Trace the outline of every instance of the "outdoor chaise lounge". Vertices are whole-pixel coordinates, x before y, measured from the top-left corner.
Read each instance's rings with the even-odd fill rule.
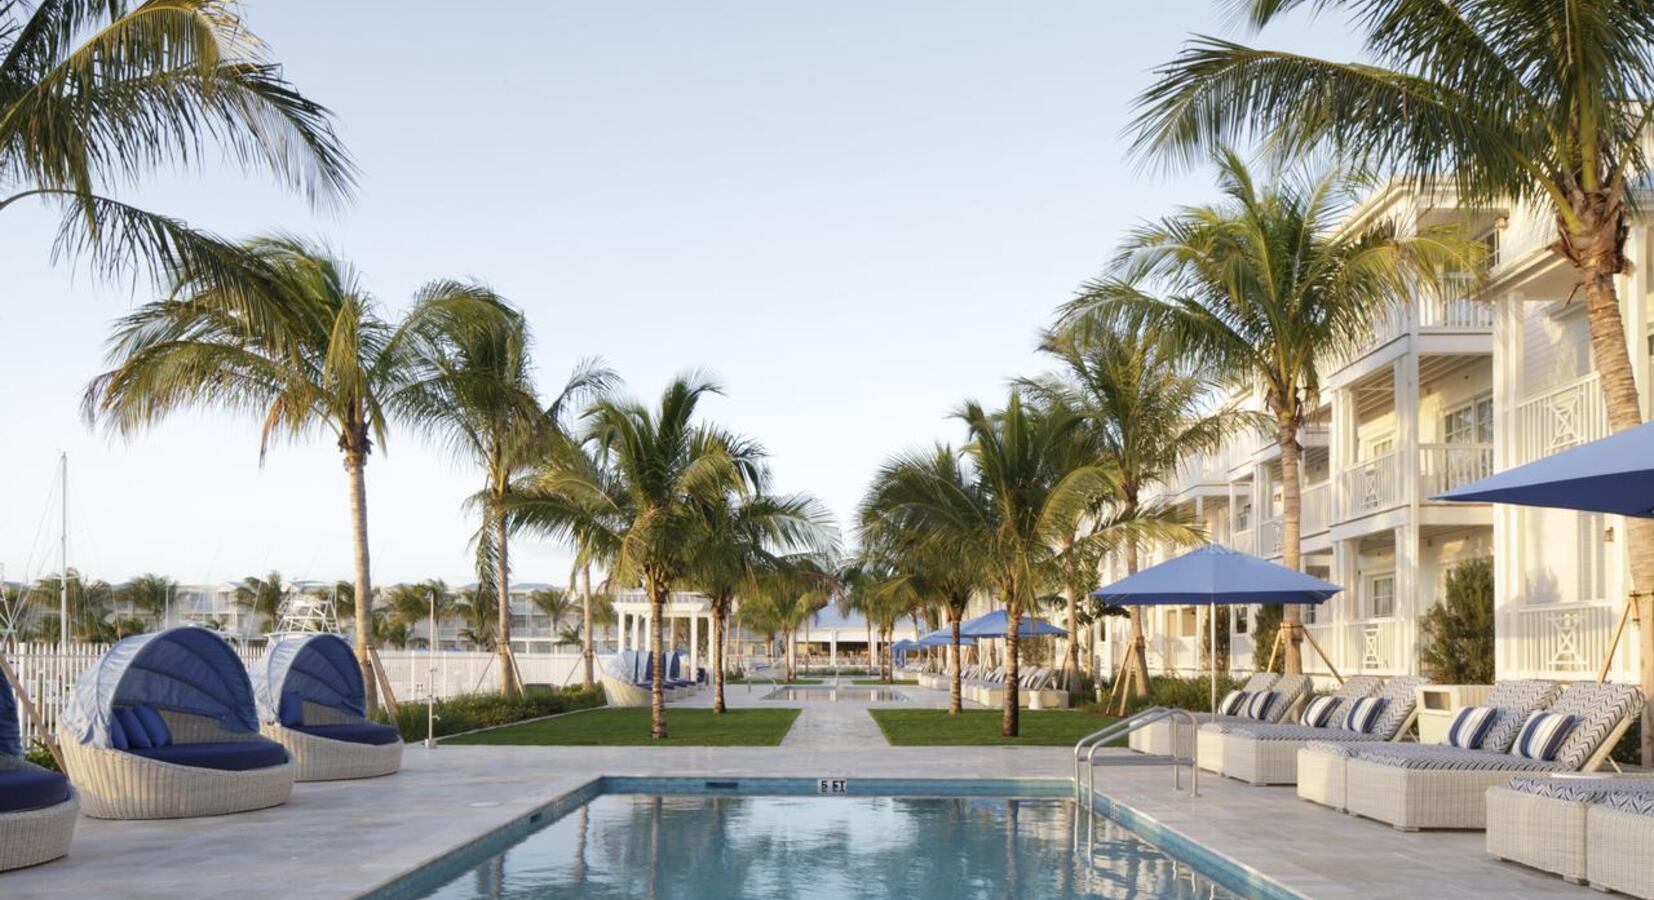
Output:
[[[1644,898],[1654,897],[1654,861],[1650,857],[1650,848],[1654,846],[1654,792],[1621,788],[1588,809],[1586,847],[1588,880],[1594,887],[1617,891]]]
[[[601,672],[601,679],[608,706],[646,706],[651,704],[651,695],[653,667],[653,653],[624,650],[605,660]],[[681,671],[680,652],[666,655],[663,667],[667,673],[663,681],[663,692],[666,700],[674,700],[693,691],[694,682],[676,678],[675,673]]]
[[[1295,729],[1304,727],[1300,718],[1316,698],[1311,696],[1298,717],[1291,721],[1268,723],[1250,719],[1215,721],[1205,721],[1196,733],[1196,754],[1198,763],[1202,769],[1223,774],[1227,753],[1224,736],[1237,729]],[[1371,676],[1354,676],[1343,683],[1331,697],[1333,702],[1332,721],[1341,721],[1338,710],[1344,708],[1347,701],[1371,696],[1382,683],[1381,679]],[[1317,734],[1325,734],[1324,730],[1317,729]]]
[[[1298,751],[1310,742],[1362,744],[1399,741],[1407,734],[1416,718],[1417,706],[1416,688],[1430,682],[1420,677],[1393,677],[1373,694],[1376,680],[1358,676],[1349,680],[1334,697],[1339,698],[1321,727],[1302,724],[1204,726],[1223,729],[1223,775],[1255,785],[1296,784],[1298,780]],[[1374,700],[1377,707],[1365,729],[1351,728],[1350,713],[1358,711],[1357,702],[1364,699]]]
[[[1252,675],[1240,690],[1242,697],[1240,706],[1243,710],[1266,693],[1271,695],[1253,715],[1215,715],[1211,713],[1197,713],[1194,717],[1198,726],[1208,723],[1227,724],[1272,723],[1281,721],[1308,695],[1314,684],[1307,675],[1277,675],[1265,672]],[[1198,736],[1185,726],[1177,727],[1168,719],[1159,721],[1132,733],[1128,743],[1131,748],[1145,753],[1195,758]],[[1213,765],[1221,767],[1221,744],[1210,750]],[[1174,745],[1173,734],[1180,735]]]
[[[1560,875],[1568,881],[1584,884],[1588,881],[1643,896],[1654,896],[1654,859],[1648,854],[1654,839],[1654,777],[1594,777],[1537,775],[1516,778],[1487,790],[1487,850],[1493,856]],[[1605,882],[1591,872],[1592,809],[1618,796],[1618,813],[1598,820],[1595,837],[1604,842],[1602,861],[1614,883]],[[1616,873],[1618,854],[1613,847],[1633,847],[1635,874]]]
[[[348,643],[335,634],[292,635],[277,640],[254,670],[253,681],[263,734],[286,748],[296,767],[296,781],[323,781],[375,777],[399,771],[404,744],[396,727],[368,721],[365,716],[365,692],[360,667]]]
[[[1572,718],[1538,725],[1560,725],[1552,732],[1560,743],[1539,753],[1534,748],[1547,742],[1541,734],[1518,735],[1504,750],[1485,740],[1482,749],[1463,749],[1447,745],[1360,746],[1346,764],[1347,811],[1407,830],[1426,828],[1485,829],[1487,818],[1486,790],[1522,773],[1593,771],[1606,759],[1614,744],[1640,713],[1644,699],[1634,686],[1616,684],[1578,683],[1566,688],[1545,711],[1552,716]]]
[[[1348,764],[1365,746],[1359,743],[1311,741],[1299,750],[1297,761],[1297,792],[1299,797],[1339,810],[1348,809],[1347,772]],[[1494,718],[1481,744],[1483,748],[1502,751],[1509,749],[1522,725],[1533,711],[1544,708],[1554,700],[1561,687],[1551,682],[1540,680],[1515,680],[1497,683],[1481,705],[1495,710]]]
[[[68,771],[88,816],[116,819],[152,819],[226,814],[283,804],[290,797],[296,769],[284,747],[260,735],[254,697],[248,673],[234,650],[216,632],[188,626],[123,639],[81,675],[65,708],[59,731]]]
[[[17,709],[11,685],[0,674],[0,871],[32,866],[62,857],[68,852],[79,814],[79,804],[67,778],[26,761]]]

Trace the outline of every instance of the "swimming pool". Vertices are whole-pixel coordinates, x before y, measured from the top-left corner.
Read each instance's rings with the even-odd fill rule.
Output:
[[[472,845],[369,896],[380,898],[427,897],[446,899],[547,897],[756,898],[948,898],[975,897],[1083,898],[1092,897],[1191,898],[1272,897],[1279,893],[1215,856],[1203,872],[1155,848],[1114,822],[1099,820],[1090,842],[1065,783],[816,781],[803,779],[763,779],[743,782],[688,779],[602,779],[549,810]],[[845,796],[818,796],[823,789]]]
[[[888,687],[868,686],[782,686],[761,698],[767,700],[818,702],[881,702],[904,701],[908,699],[902,692]]]

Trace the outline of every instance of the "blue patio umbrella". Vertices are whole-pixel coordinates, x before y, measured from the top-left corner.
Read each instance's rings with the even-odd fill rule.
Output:
[[[1461,502],[1491,502],[1612,514],[1636,518],[1654,518],[1654,422],[1637,426],[1436,495],[1433,499]],[[1613,634],[1598,680],[1604,680],[1634,604],[1628,600]]]
[[[997,610],[961,624],[961,635],[976,638],[1006,638],[1009,633],[1009,622],[1007,610]],[[1021,619],[1018,630],[1018,638],[1040,636],[1066,636],[1068,631],[1036,617],[1024,615]]]
[[[1654,517],[1654,423],[1649,423],[1522,465],[1437,495],[1434,499],[1465,502],[1492,502],[1606,513],[1645,518]]]
[[[1253,605],[1320,604],[1343,589],[1335,584],[1223,546],[1205,545],[1092,592],[1091,596],[1109,605]],[[1212,707],[1216,711],[1216,672],[1214,659],[1211,678]],[[1208,614],[1213,648],[1216,644],[1215,615]]]
[[[949,646],[952,642],[952,633],[951,626],[946,626],[922,636],[917,642],[917,646],[926,647]],[[961,634],[961,644],[974,644],[975,639]]]
[[[916,642],[911,640],[904,639],[894,642],[891,646],[892,655],[895,663],[898,667],[905,664],[907,652],[919,645]]]

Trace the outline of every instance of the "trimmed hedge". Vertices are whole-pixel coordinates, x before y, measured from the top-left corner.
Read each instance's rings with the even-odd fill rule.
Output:
[[[1158,706],[1184,709],[1197,712],[1209,712],[1211,708],[1211,691],[1209,676],[1187,677],[1161,675],[1151,677],[1149,694],[1145,697],[1128,697],[1127,714],[1132,714],[1146,708]],[[1220,700],[1229,690],[1238,688],[1241,682],[1227,675],[1220,673],[1217,680],[1217,694]],[[1109,693],[1109,685],[1104,684],[1104,697],[1106,706]],[[1090,708],[1096,709],[1095,701],[1084,704]]]
[[[562,690],[538,688],[519,698],[509,698],[497,693],[467,695],[437,701],[435,705],[435,736],[439,737],[604,705],[602,688],[585,689],[576,687]],[[375,720],[396,725],[407,743],[423,742],[427,734],[427,705],[422,701],[409,701],[401,704],[399,717],[392,723],[387,710],[378,711]]]

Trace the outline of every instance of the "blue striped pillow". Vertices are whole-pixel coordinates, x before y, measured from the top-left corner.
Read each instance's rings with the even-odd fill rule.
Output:
[[[1557,714],[1535,711],[1525,722],[1511,750],[1512,755],[1539,761],[1554,761],[1557,752],[1575,723],[1575,717],[1568,714]]]
[[[1461,707],[1455,714],[1448,728],[1444,743],[1448,745],[1465,749],[1478,749],[1492,727],[1498,711],[1492,707]]]
[[[1218,714],[1226,716],[1238,716],[1245,707],[1248,695],[1246,691],[1236,690],[1230,690],[1218,704]]]
[[[1332,696],[1325,696],[1314,699],[1307,705],[1300,719],[1300,723],[1307,726],[1316,728],[1325,727],[1340,699]]]
[[[1384,698],[1360,698],[1351,704],[1341,726],[1344,730],[1362,733],[1369,733],[1376,722],[1386,702]]]
[[[1276,696],[1276,691],[1261,691],[1252,695],[1247,702],[1244,715],[1248,718],[1261,721],[1267,721],[1267,714]]]

